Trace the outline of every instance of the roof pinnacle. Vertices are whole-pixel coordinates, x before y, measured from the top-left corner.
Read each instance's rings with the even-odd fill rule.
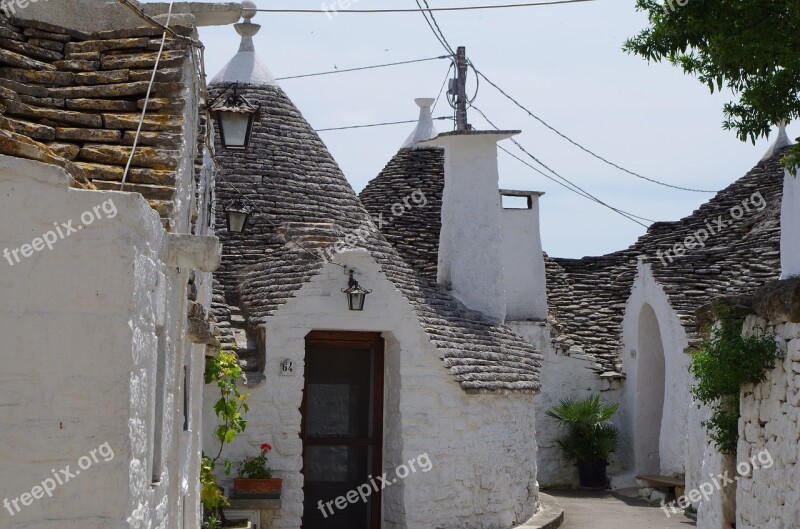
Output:
[[[435,101],[433,98],[416,98],[415,103],[420,107],[419,119],[417,125],[412,133],[403,144],[401,148],[412,148],[416,147],[418,142],[431,139],[437,136],[438,133],[434,127],[431,108]]]

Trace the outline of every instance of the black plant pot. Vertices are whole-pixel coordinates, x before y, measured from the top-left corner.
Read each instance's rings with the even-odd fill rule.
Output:
[[[607,462],[578,462],[577,464],[579,476],[580,486],[586,488],[595,488],[599,489],[606,488],[608,482],[606,470],[607,466]]]

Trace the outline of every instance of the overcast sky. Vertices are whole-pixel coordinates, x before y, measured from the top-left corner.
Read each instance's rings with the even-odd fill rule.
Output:
[[[722,106],[731,94],[710,94],[707,88],[671,65],[652,64],[621,52],[623,41],[645,26],[647,18],[634,10],[634,0],[598,0],[594,2],[501,10],[440,13],[436,16],[452,47],[466,45],[469,57],[482,72],[550,124],[578,142],[622,166],[649,177],[685,187],[719,190],[746,173],[761,157],[773,139],[753,144],[739,142],[733,132],[722,130]],[[420,14],[340,14],[331,19],[325,14],[259,14],[254,21],[264,26],[255,40],[258,53],[276,77],[431,57],[445,53]],[[442,60],[389,68],[280,82],[282,87],[315,129],[415,119],[418,113],[414,97],[436,97],[445,76],[449,61]],[[689,214],[712,195],[670,190],[627,175],[587,155],[524,114],[489,85],[482,84],[475,103],[501,128],[523,130],[517,140],[549,166],[609,204],[653,220],[676,220]],[[603,254],[627,247],[644,232],[644,228],[549,181],[500,152],[501,188],[546,191],[541,201],[544,250],[553,256],[574,257]],[[357,192],[387,164],[414,126],[396,126],[320,133]],[[233,27],[202,28],[208,74],[212,77],[236,51],[240,40]],[[255,0],[260,8],[319,8],[330,0]],[[353,8],[415,8],[413,0],[353,0]],[[429,0],[432,7],[507,3],[502,0]],[[473,111],[469,121],[478,128],[491,128]],[[451,113],[446,100],[435,111],[436,117]],[[452,122],[436,121],[439,131],[450,130]],[[800,129],[790,125],[789,134],[793,140]]]

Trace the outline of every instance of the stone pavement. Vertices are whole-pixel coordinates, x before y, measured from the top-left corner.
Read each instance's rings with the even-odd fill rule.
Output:
[[[658,506],[651,506],[641,500],[624,496],[608,491],[560,490],[551,489],[543,491],[555,498],[564,510],[564,522],[560,529],[687,529],[695,526],[694,522],[682,515],[674,515],[668,518]]]

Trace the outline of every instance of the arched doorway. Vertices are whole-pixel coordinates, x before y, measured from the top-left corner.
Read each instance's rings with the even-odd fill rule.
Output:
[[[661,427],[663,417],[665,390],[665,369],[664,348],[659,323],[655,312],[649,304],[645,304],[641,309],[638,326],[638,352],[637,359],[636,402],[635,445],[636,471],[640,475],[644,474],[659,475],[661,470],[660,453]]]

